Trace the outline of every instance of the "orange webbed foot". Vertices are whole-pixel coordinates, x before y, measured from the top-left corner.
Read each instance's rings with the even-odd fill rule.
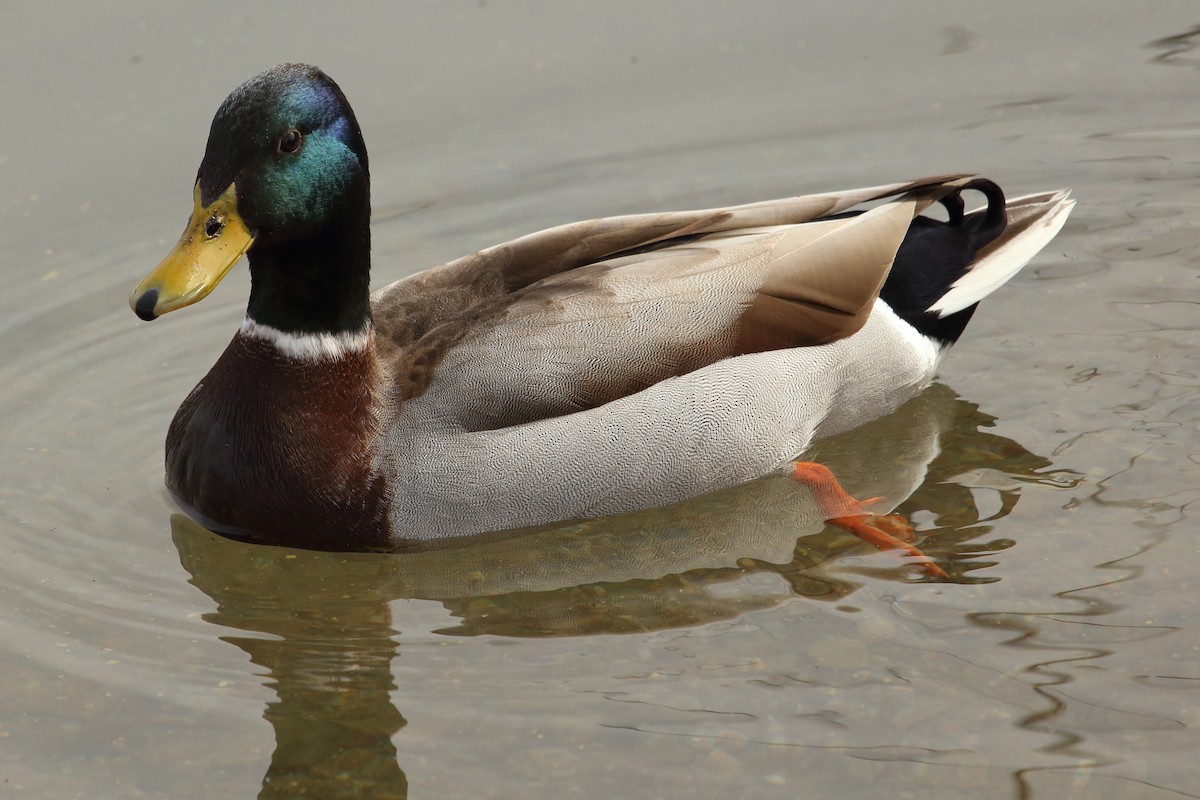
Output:
[[[793,462],[792,479],[808,487],[813,494],[827,522],[852,534],[882,551],[898,552],[918,559],[923,572],[930,577],[948,580],[948,575],[917,547],[909,543],[915,538],[912,526],[900,515],[877,515],[867,510],[867,506],[882,499],[878,497],[860,501],[847,493],[827,467],[814,462]]]

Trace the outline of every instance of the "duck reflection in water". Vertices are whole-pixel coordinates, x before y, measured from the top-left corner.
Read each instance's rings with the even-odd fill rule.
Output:
[[[259,797],[406,797],[408,780],[398,765],[395,738],[406,722],[392,700],[397,688],[392,669],[400,629],[389,603],[402,599],[437,600],[462,622],[439,633],[533,637],[638,632],[701,625],[777,606],[795,598],[838,600],[853,594],[866,578],[907,581],[914,575],[905,565],[826,525],[808,493],[796,492],[785,477],[772,477],[655,511],[530,531],[526,534],[451,548],[396,555],[328,553],[264,547],[219,537],[178,514],[172,517],[173,538],[192,583],[217,603],[206,621],[250,634],[225,637],[266,670],[277,697],[263,712],[275,731],[276,747]],[[1048,473],[1049,461],[988,430],[993,420],[943,386],[934,386],[895,414],[822,444],[819,456],[843,477],[849,491],[903,501],[902,512],[931,514],[938,524],[923,538],[923,547],[958,582],[981,582],[970,573],[992,564],[1009,542],[978,544],[991,522],[1012,512],[1024,483],[1061,486],[1063,474]],[[1006,476],[997,489],[999,510],[981,520],[971,487],[983,473]],[[857,566],[835,557],[852,550],[864,560]],[[879,453],[896,454],[894,461],[880,460]]]

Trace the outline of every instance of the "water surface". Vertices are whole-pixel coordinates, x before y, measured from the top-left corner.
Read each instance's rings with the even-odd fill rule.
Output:
[[[1165,2],[1142,14],[1112,1],[1015,7],[972,1],[921,5],[809,3],[415,3],[384,12],[368,6],[206,4],[179,11],[129,1],[99,9],[10,3],[0,15],[1,105],[9,123],[0,139],[0,615],[0,797],[798,797],[803,796],[1196,797],[1200,625],[1191,602],[1200,573],[1195,502],[1200,496],[1200,281],[1198,23],[1191,5]],[[665,510],[543,531],[522,539],[398,557],[300,552],[224,541],[180,518],[162,487],[162,439],[174,409],[223,348],[242,316],[248,281],[240,269],[206,302],[148,327],[128,312],[126,294],[180,233],[212,112],[230,89],[267,65],[298,59],[324,66],[349,94],[368,139],[374,180],[376,284],[543,226],[596,215],[725,204],[963,170],[983,171],[1017,194],[1070,185],[1080,202],[1063,235],[979,313],[935,386],[895,415],[817,448],[854,489],[897,502],[955,581],[939,584],[821,524],[793,486],[772,478]]]

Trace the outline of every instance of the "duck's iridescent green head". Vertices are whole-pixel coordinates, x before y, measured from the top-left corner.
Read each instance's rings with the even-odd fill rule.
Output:
[[[246,251],[265,255],[266,251],[353,230],[365,241],[369,207],[369,185],[367,153],[356,117],[338,85],[316,67],[289,63],[272,68],[246,81],[229,95],[215,114],[194,190],[194,213],[176,249],[134,289],[129,302],[139,316],[148,320],[203,299]]]
[[[367,178],[367,153],[356,118],[340,88],[315,66],[291,64],[274,67],[254,77],[233,91],[217,111],[211,127],[205,155],[197,174],[202,204],[207,207],[233,184],[237,186],[239,212],[250,230],[256,230],[261,241],[281,241],[310,232],[312,228],[333,219],[355,201],[355,189],[361,190]]]

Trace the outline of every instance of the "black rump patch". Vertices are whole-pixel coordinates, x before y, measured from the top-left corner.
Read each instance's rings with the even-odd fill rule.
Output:
[[[1003,190],[994,182],[984,179],[974,179],[940,200],[949,217],[945,222],[921,216],[914,219],[899,249],[880,296],[898,315],[922,333],[938,340],[944,346],[954,343],[961,335],[974,312],[976,304],[943,318],[928,311],[968,269],[979,251],[1002,234],[1008,223]],[[987,202],[985,208],[965,215],[961,191],[974,190],[983,194]]]

